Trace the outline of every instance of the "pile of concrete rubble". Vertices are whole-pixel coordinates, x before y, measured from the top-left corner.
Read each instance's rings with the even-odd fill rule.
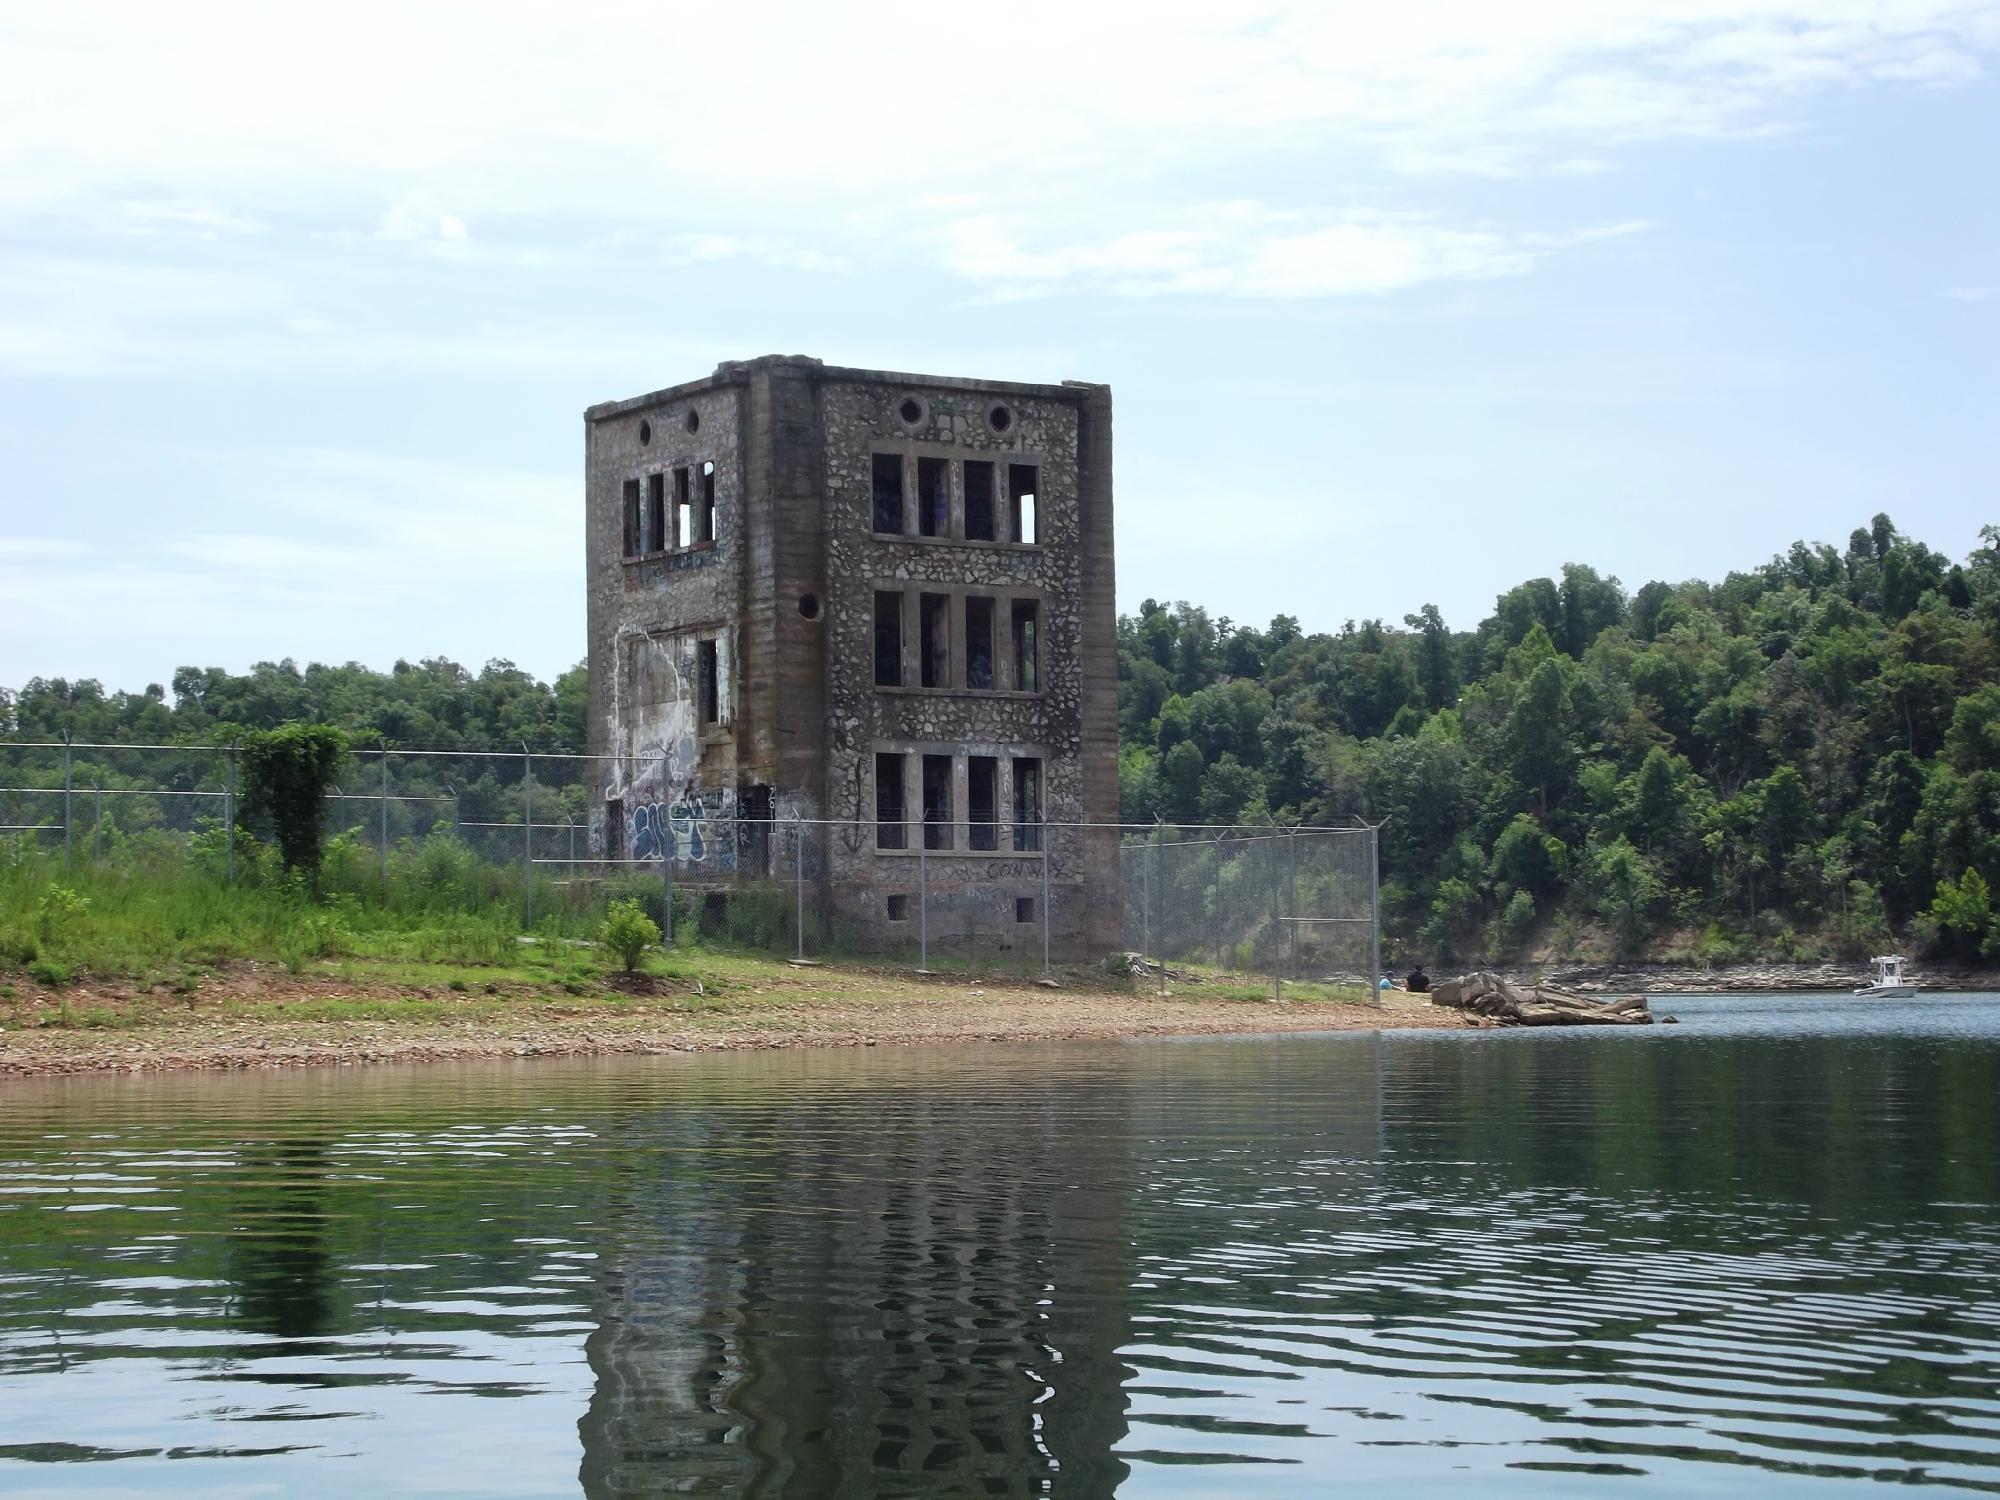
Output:
[[[1654,1024],[1644,995],[1609,998],[1591,996],[1544,982],[1530,988],[1511,984],[1490,973],[1478,972],[1436,985],[1431,993],[1432,1004],[1459,1010],[1467,1024],[1482,1027],[1596,1025],[1630,1026]]]

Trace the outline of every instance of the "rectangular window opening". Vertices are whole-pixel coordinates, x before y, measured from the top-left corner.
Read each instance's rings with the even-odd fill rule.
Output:
[[[624,555],[628,558],[639,556],[643,551],[643,514],[641,508],[641,487],[639,479],[626,480],[623,487],[624,543]]]
[[[928,594],[920,595],[920,629],[921,663],[920,686],[928,688],[941,688],[950,686],[950,599],[948,595]]]
[[[645,551],[658,551],[665,547],[665,522],[664,475],[657,473],[646,476],[646,513],[644,547]]]
[[[919,534],[928,537],[944,537],[950,534],[948,465],[945,459],[920,457],[917,462],[917,473]]]
[[[683,465],[674,470],[672,512],[670,517],[663,516],[662,527],[656,538],[657,546],[663,549],[687,544],[681,540],[685,519],[691,510],[690,470]]]
[[[873,458],[873,532],[899,535],[905,533],[904,462],[902,455],[893,453],[876,453]]]
[[[1032,896],[1018,896],[1015,902],[1015,919],[1018,924],[1028,924],[1037,921],[1036,906],[1036,898]]]
[[[716,471],[714,462],[706,462],[702,465],[700,499],[695,538],[696,542],[709,543],[716,541],[717,502],[716,497]]]
[[[963,465],[965,521],[965,537],[969,540],[995,541],[995,465],[992,461],[966,460]]]
[[[890,894],[887,898],[887,917],[889,921],[900,922],[908,920],[910,897],[906,894]]]
[[[955,835],[952,790],[953,756],[927,754],[922,757],[922,785],[924,832],[924,848],[931,850],[954,848]]]
[[[1013,792],[1013,849],[1018,852],[1033,852],[1042,849],[1042,765],[1039,758],[1024,757],[1015,759],[1012,764]]]
[[[995,756],[968,756],[968,819],[970,848],[976,851],[997,851],[999,843],[998,802],[998,761]]]
[[[877,686],[899,687],[903,685],[903,596],[900,592],[877,591],[874,595],[875,682]]]
[[[1032,600],[1013,600],[1011,607],[1012,650],[1014,673],[1013,689],[1024,692],[1040,692],[1038,662],[1038,603]]]
[[[712,725],[719,722],[719,661],[718,642],[713,639],[698,641],[698,682],[702,723]]]
[[[879,849],[901,850],[907,848],[904,755],[897,753],[878,753],[875,758],[877,845]]]
[[[1031,464],[1008,464],[1008,486],[1010,509],[1010,540],[1016,543],[1031,544],[1037,541],[1038,466]]]
[[[979,690],[991,690],[994,686],[994,600],[989,597],[968,595],[965,600],[966,616],[966,688]]]

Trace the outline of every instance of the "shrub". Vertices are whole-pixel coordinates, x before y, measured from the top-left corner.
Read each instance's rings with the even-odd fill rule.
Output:
[[[329,725],[294,722],[244,736],[242,748],[246,776],[245,803],[254,815],[269,819],[286,870],[313,872],[319,870],[325,799],[348,755],[349,739],[342,731]]]
[[[72,973],[68,966],[53,958],[41,958],[31,963],[28,967],[29,975],[43,985],[53,988],[69,982]]]
[[[599,931],[599,941],[616,953],[628,973],[635,971],[644,952],[661,940],[661,928],[652,918],[648,917],[635,899],[612,902],[607,916]]]
[[[1533,926],[1536,914],[1534,898],[1527,889],[1516,889],[1494,924],[1494,947],[1499,954],[1509,956],[1515,954],[1524,944]]]
[[[89,906],[88,900],[66,885],[53,883],[45,890],[37,903],[35,913],[35,934],[43,948],[65,952],[72,948],[77,939]]]
[[[789,934],[794,905],[793,894],[766,885],[735,890],[728,894],[724,925],[729,939],[745,947],[769,949],[778,947]]]

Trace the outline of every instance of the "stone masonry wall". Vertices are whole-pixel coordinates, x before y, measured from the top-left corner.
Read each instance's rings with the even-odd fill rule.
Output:
[[[835,840],[832,863],[835,917],[858,939],[914,940],[887,919],[887,896],[918,891],[917,851],[876,849],[874,771],[877,751],[996,756],[1000,761],[1000,853],[974,853],[963,838],[969,798],[962,760],[956,763],[952,805],[960,828],[955,849],[925,854],[932,947],[986,951],[1017,943],[1040,947],[1040,920],[1016,922],[1016,899],[1043,900],[1042,854],[1010,847],[1008,760],[1017,753],[1041,758],[1048,821],[1073,823],[1086,817],[1080,766],[1082,599],[1076,484],[1078,412],[1072,402],[922,385],[829,382],[820,394],[826,441],[828,735],[826,761],[831,815],[853,821]],[[947,594],[959,623],[966,593],[1037,599],[1040,692],[1028,694],[950,687],[878,689],[874,679],[874,594],[876,589]],[[1000,464],[999,531],[1005,528],[1004,464],[1033,461],[1040,469],[1035,545],[874,534],[873,456],[878,452],[951,459],[987,458]],[[1074,839],[1059,836],[1049,879],[1057,948],[1072,952],[1080,945],[1082,896]],[[897,408],[912,395],[925,406],[921,421],[906,423]],[[922,838],[920,792],[912,785],[912,846]],[[1012,421],[996,433],[986,412],[1003,403]],[[1008,650],[1005,612],[995,623],[995,656]],[[953,514],[962,519],[964,493],[954,488]]]
[[[671,841],[678,861],[693,867],[697,845],[718,850],[728,842],[717,835],[732,812],[738,769],[733,726],[742,697],[741,592],[746,538],[740,388],[728,386],[690,391],[587,425],[586,537],[591,753],[619,758],[600,763],[591,819],[592,849],[601,856],[655,859],[660,846]],[[673,526],[675,468],[686,467],[697,507],[703,463],[716,464],[716,536],[712,544],[624,557],[625,482],[639,479],[643,507],[647,475],[663,475],[669,528]],[[695,643],[706,636],[717,641],[719,723],[700,722]],[[605,798],[622,798],[625,826],[619,849],[607,848]]]

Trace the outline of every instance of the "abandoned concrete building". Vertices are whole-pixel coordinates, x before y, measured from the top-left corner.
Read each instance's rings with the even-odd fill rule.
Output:
[[[1110,951],[1122,942],[1117,805],[1111,394],[1105,385],[1009,383],[832,367],[812,358],[775,356],[723,364],[707,377],[586,411],[589,716],[598,776],[591,828],[592,849],[605,861],[672,862],[675,879],[717,891],[794,872],[792,818],[803,819],[811,908],[838,939],[866,951],[911,943],[919,920],[938,951],[1039,950],[1044,919],[1057,955]]]

